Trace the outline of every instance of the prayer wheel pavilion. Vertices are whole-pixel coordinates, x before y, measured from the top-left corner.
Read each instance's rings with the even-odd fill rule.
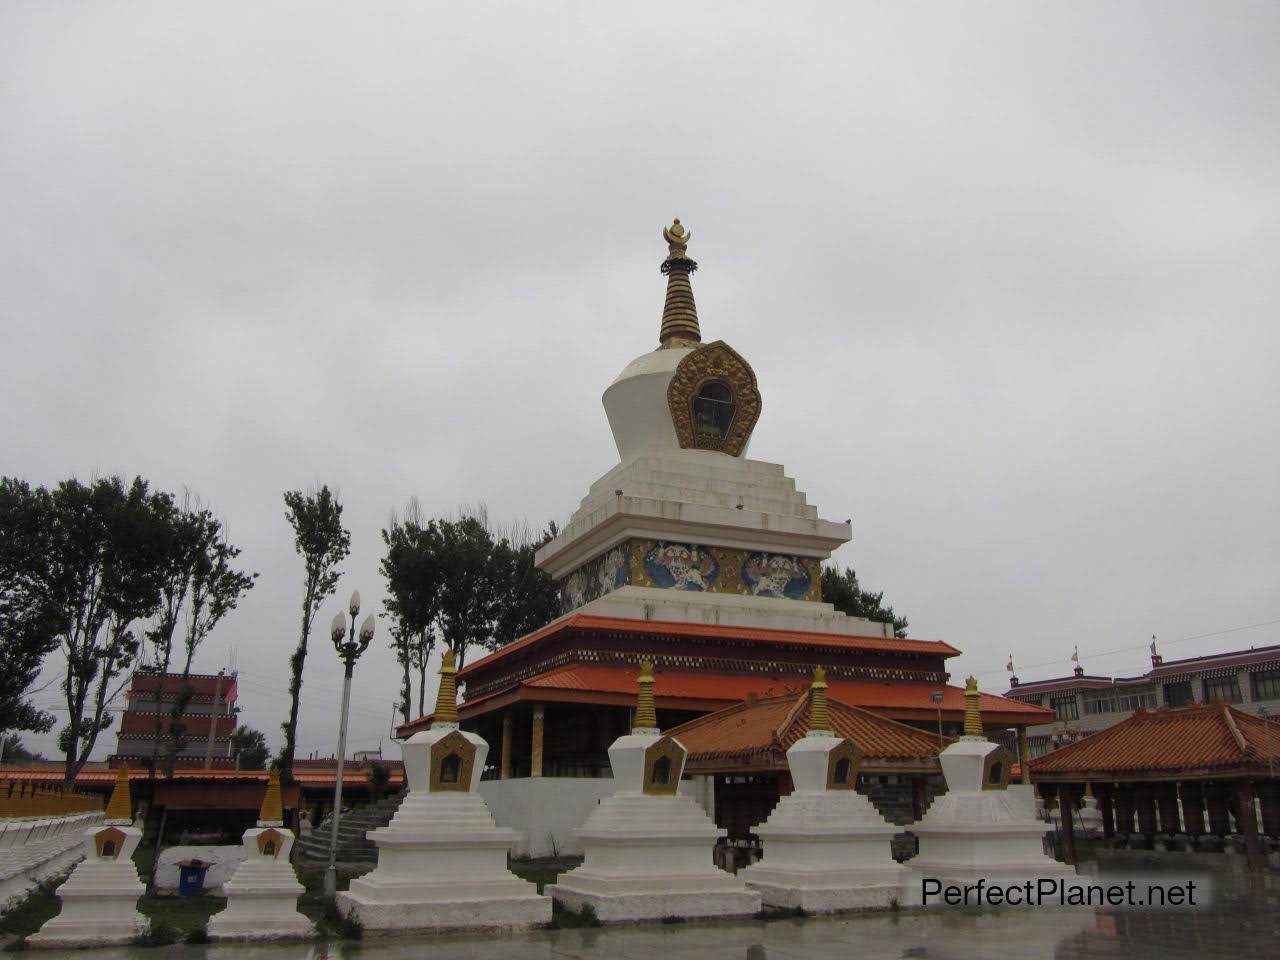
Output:
[[[765,400],[749,361],[725,341],[704,342],[690,280],[698,265],[688,256],[689,233],[678,220],[662,231],[669,253],[660,266],[668,284],[656,347],[633,360],[604,391],[603,402],[620,461],[592,484],[563,531],[539,551],[536,563],[559,584],[563,613],[557,620],[458,671],[466,694],[457,711],[464,728],[481,736],[492,746],[484,791],[497,816],[515,824],[527,819],[523,809],[551,804],[579,823],[609,787],[589,782],[609,776],[608,747],[633,727],[635,670],[642,658],[655,664],[658,724],[663,730],[748,699],[806,692],[815,666],[826,668],[830,699],[933,732],[959,733],[964,717],[963,689],[948,682],[947,660],[960,652],[943,641],[897,638],[891,624],[848,616],[821,599],[821,563],[852,537],[851,522],[824,520],[780,465],[746,457]],[[1045,708],[983,693],[981,709],[987,729],[1019,728],[1053,719]],[[574,826],[525,822],[532,837]],[[399,728],[404,737],[430,724],[428,715]]]

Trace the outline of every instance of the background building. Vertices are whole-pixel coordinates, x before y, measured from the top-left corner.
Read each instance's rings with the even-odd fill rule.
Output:
[[[221,671],[215,675],[191,674],[186,677],[185,686],[190,689],[190,695],[178,719],[182,729],[178,739],[175,766],[182,769],[236,769],[232,737],[237,724],[237,682],[235,673]],[[174,739],[171,733],[171,713],[184,688],[183,675],[141,668],[134,673],[127,694],[128,705],[121,718],[116,751],[108,759],[113,767],[126,762],[133,769],[146,769],[154,756],[165,758],[174,752]]]

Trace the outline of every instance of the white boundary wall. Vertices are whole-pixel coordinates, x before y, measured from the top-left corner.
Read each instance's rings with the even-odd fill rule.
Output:
[[[103,813],[99,811],[48,818],[0,818],[0,915],[14,907],[39,883],[66,872],[83,857],[84,831],[102,821]]]

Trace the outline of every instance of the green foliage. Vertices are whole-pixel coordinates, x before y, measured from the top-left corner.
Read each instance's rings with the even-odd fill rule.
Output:
[[[363,924],[353,915],[342,913],[334,900],[330,898],[325,900],[319,926],[322,934],[348,941],[361,940],[363,936]]]
[[[553,907],[552,920],[549,927],[555,929],[591,928],[603,926],[591,904],[585,905],[576,912],[565,907],[558,901],[553,901]]]
[[[284,493],[286,516],[294,533],[296,553],[304,560],[304,583],[299,643],[290,659],[290,713],[283,726],[284,740],[278,762],[285,780],[291,779],[296,743],[296,734],[301,686],[309,636],[316,613],[323,601],[333,594],[341,574],[337,567],[350,553],[350,534],[342,525],[342,505],[326,485],[317,492],[306,494],[298,490]]]
[[[6,763],[15,763],[44,760],[43,756],[28,749],[22,742],[20,736],[16,733],[3,736],[3,747],[0,751],[0,755]]]
[[[234,753],[238,756],[238,767],[244,770],[265,770],[270,759],[270,750],[263,733],[240,724],[232,734],[232,745]]]
[[[372,760],[369,765],[368,776],[370,795],[375,801],[383,797],[390,781],[391,771],[388,765]]]
[[[183,937],[182,932],[178,928],[167,922],[153,918],[150,922],[146,931],[130,940],[130,945],[145,948],[168,946],[176,943]]]
[[[0,934],[9,935],[18,935],[21,940],[38,931],[48,920],[57,915],[61,907],[55,891],[67,878],[67,872],[61,875],[42,881],[25,895],[21,901],[7,911],[0,919]]]
[[[824,601],[832,604],[839,610],[849,615],[893,624],[895,637],[903,638],[907,636],[908,619],[896,616],[892,606],[883,606],[884,593],[862,590],[853,568],[845,567],[842,573],[837,567],[827,566],[822,569],[821,588]]]

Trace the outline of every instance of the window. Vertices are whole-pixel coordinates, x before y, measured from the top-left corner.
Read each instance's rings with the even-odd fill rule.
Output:
[[[1280,670],[1270,670],[1253,674],[1254,698],[1258,700],[1280,700]]]
[[[991,767],[988,779],[988,784],[997,785],[1002,782],[1004,767],[1002,761],[996,761]]]
[[[441,765],[439,782],[442,784],[458,784],[461,773],[461,759],[458,754],[451,753],[442,760]]]
[[[1086,716],[1098,714],[1117,712],[1117,699],[1109,697],[1098,697],[1084,699],[1084,711]]]
[[[700,388],[693,401],[693,419],[696,439],[700,441],[709,441],[718,444],[726,438],[736,410],[732,392],[724,382],[713,381],[705,384]]]
[[[655,785],[666,785],[670,782],[671,772],[671,761],[669,757],[662,756],[655,761],[652,774],[652,783]]]
[[[276,853],[276,847],[275,842],[269,840],[264,845],[262,851],[263,855],[267,857],[274,857]]]
[[[1187,705],[1195,702],[1190,681],[1179,681],[1164,684],[1164,694],[1166,704],[1171,707],[1178,707]]]
[[[1153,709],[1157,707],[1155,693],[1143,693],[1119,696],[1117,700],[1118,712],[1131,712],[1140,708]]]
[[[850,782],[851,771],[852,767],[849,757],[842,757],[837,762],[835,767],[833,779],[834,783],[844,785]]]
[[[1240,703],[1242,698],[1237,676],[1233,675],[1227,677],[1205,678],[1205,701],[1211,703],[1217,700],[1222,700],[1228,703]]]
[[[105,840],[102,845],[101,857],[106,858],[114,858],[116,854],[116,843],[112,840]]]
[[[1056,720],[1060,721],[1079,720],[1079,713],[1077,704],[1074,698],[1072,699],[1055,701],[1053,704],[1053,709]]]

